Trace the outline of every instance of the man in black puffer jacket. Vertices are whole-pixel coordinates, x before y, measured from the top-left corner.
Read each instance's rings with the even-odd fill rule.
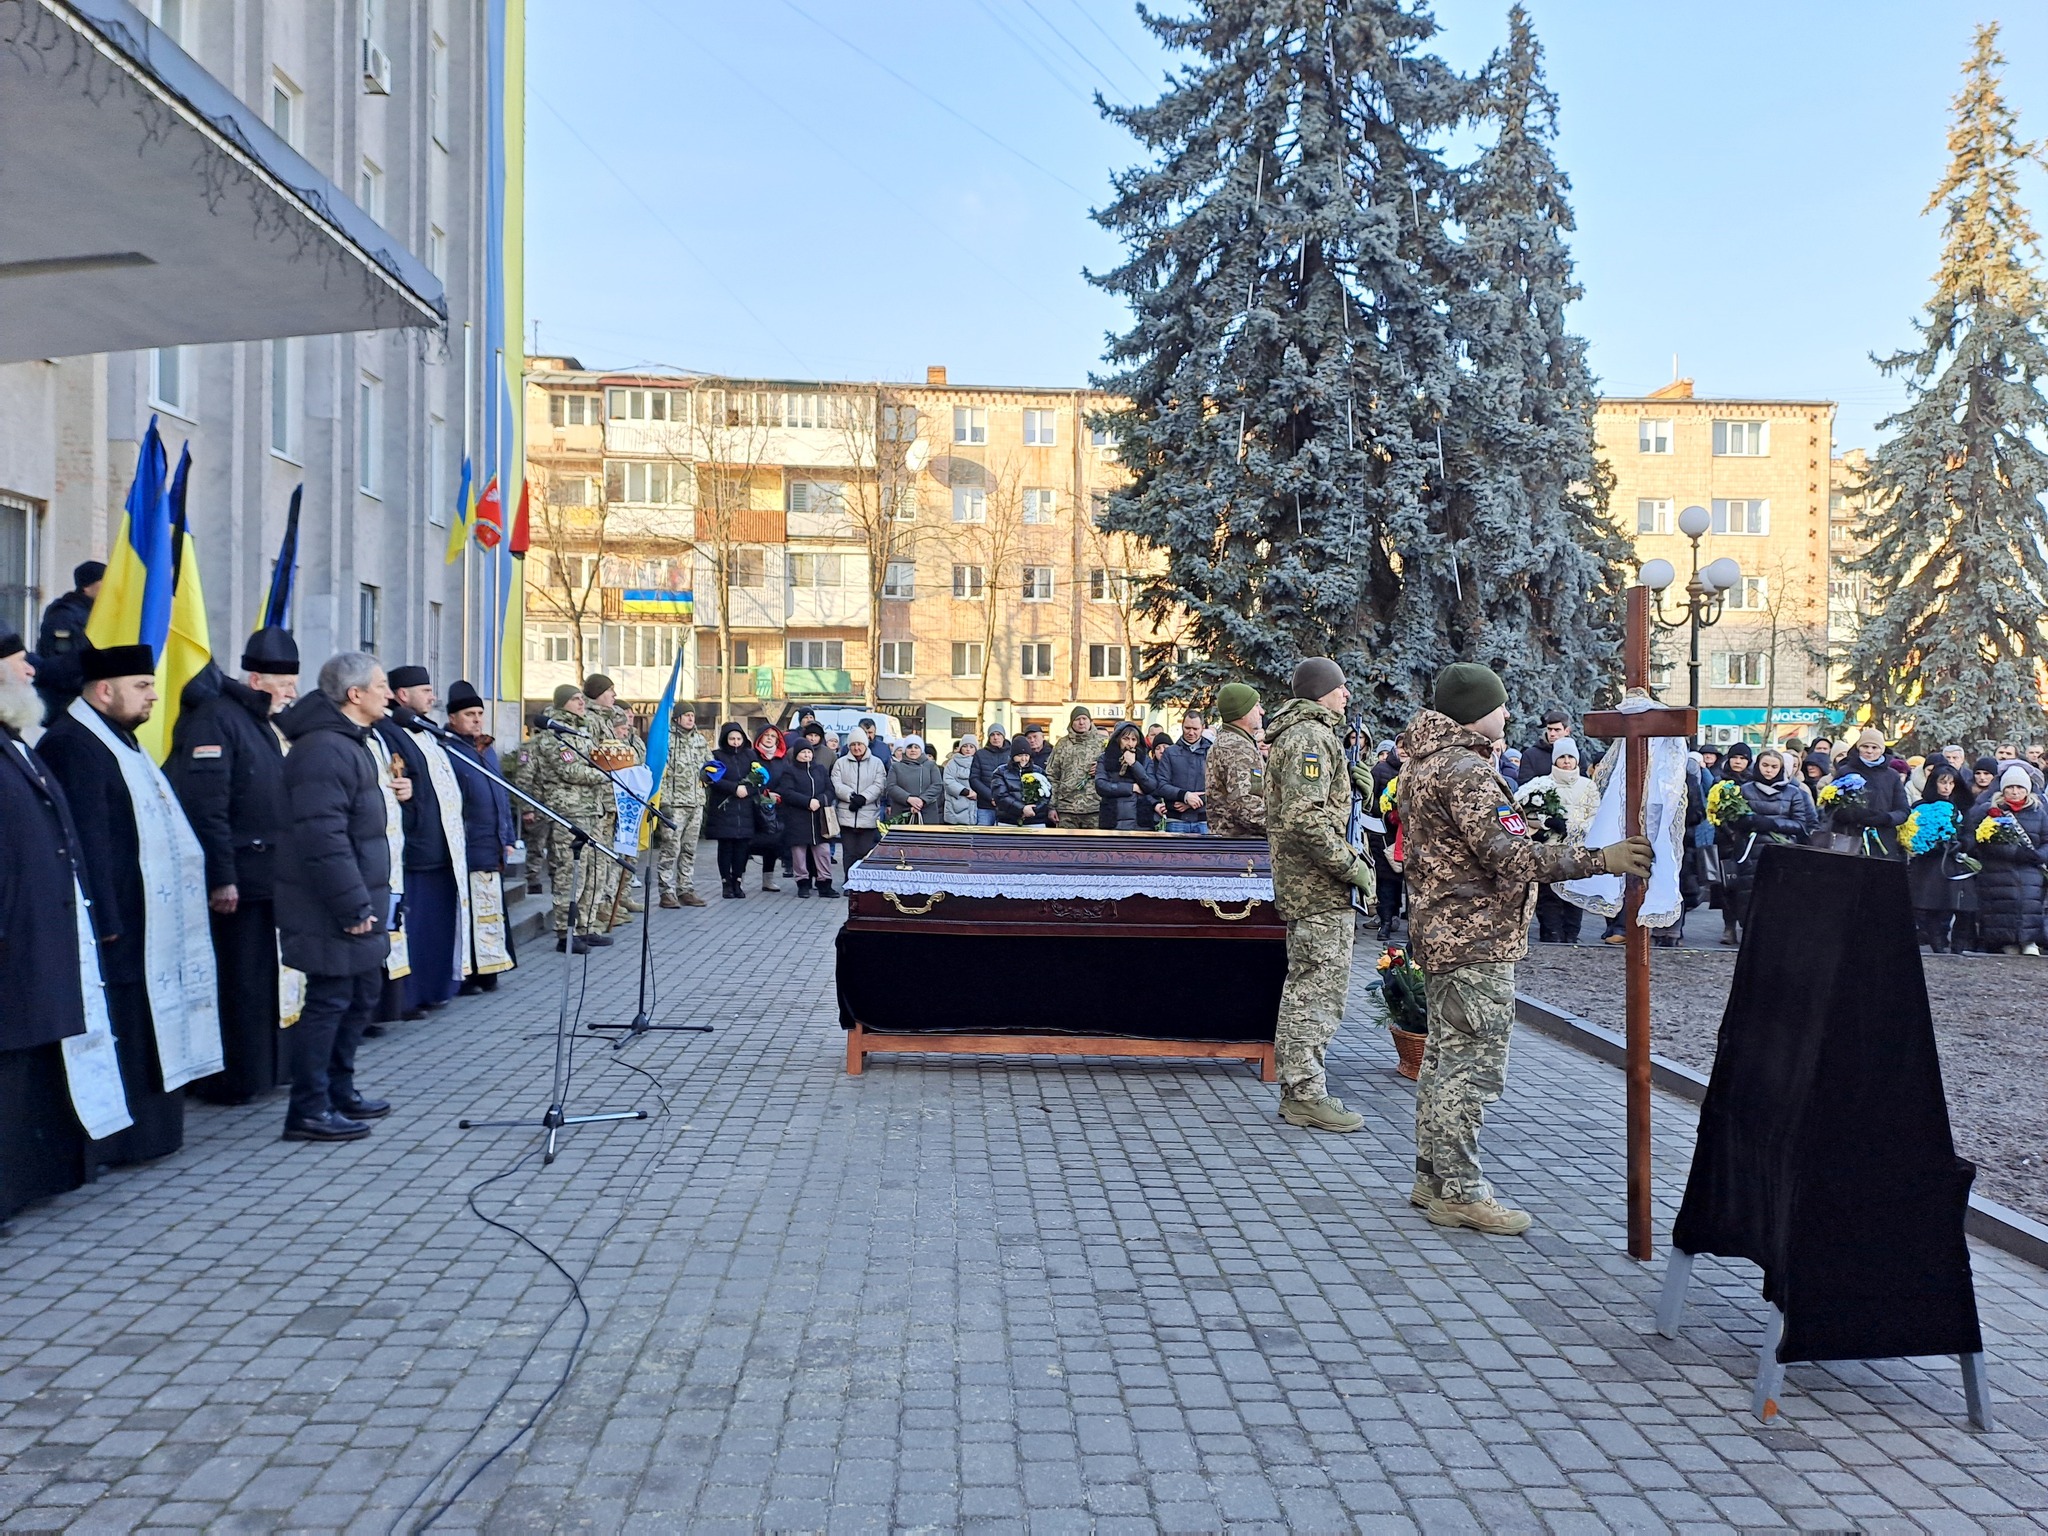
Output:
[[[390,1104],[361,1097],[354,1083],[355,1051],[378,999],[389,948],[391,852],[380,769],[366,742],[373,724],[385,717],[392,695],[383,667],[367,653],[344,652],[328,660],[319,673],[319,691],[302,699],[280,718],[280,727],[293,746],[284,763],[287,810],[276,866],[276,905],[283,963],[306,973],[305,1003],[291,1035],[292,1094],[284,1134],[288,1140],[345,1141],[368,1135],[367,1121],[390,1113]]]
[[[1865,728],[1859,735],[1855,748],[1836,766],[1834,778],[1837,782],[1849,775],[1861,775],[1865,784],[1856,797],[1859,803],[1828,810],[1830,831],[1860,834],[1864,852],[1874,856],[1899,859],[1898,829],[1911,811],[1904,779],[1891,767],[1884,739],[1875,728]]]

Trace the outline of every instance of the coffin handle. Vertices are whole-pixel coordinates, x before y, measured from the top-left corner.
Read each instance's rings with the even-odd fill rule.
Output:
[[[883,891],[883,895],[886,901],[901,914],[914,916],[927,914],[939,903],[945,899],[945,892],[934,893],[927,897],[922,905],[913,906],[908,904],[893,892]]]
[[[1215,900],[1203,899],[1201,904],[1209,910],[1220,920],[1228,922],[1236,922],[1248,919],[1259,902],[1254,898],[1246,898],[1240,911],[1228,912],[1224,910],[1222,904]]]

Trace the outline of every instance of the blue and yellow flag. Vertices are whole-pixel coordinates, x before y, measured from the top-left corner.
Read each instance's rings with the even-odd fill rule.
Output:
[[[138,738],[160,764],[169,754],[184,689],[211,661],[210,639],[195,541],[190,534],[186,513],[186,491],[191,458],[188,444],[183,450],[169,496],[171,538],[172,603],[167,638],[158,653],[157,683],[160,699],[149,721],[137,730]]]
[[[645,589],[626,589],[621,592],[620,608],[622,613],[633,614],[662,615],[684,620],[692,619],[694,610],[693,593],[689,591],[672,591]]]
[[[646,762],[652,776],[649,798],[650,814],[643,816],[640,843],[643,850],[649,846],[656,823],[651,811],[660,805],[667,762],[671,744],[671,725],[679,679],[684,663],[686,648],[679,645],[669,680],[648,727],[648,746]]]
[[[472,513],[471,499],[472,465],[469,455],[465,455],[462,462],[457,501],[451,521],[444,563],[453,564],[461,558],[467,543],[469,526]]]

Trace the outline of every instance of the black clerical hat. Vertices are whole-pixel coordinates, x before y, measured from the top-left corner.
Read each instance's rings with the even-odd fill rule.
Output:
[[[483,707],[484,701],[472,685],[465,680],[457,680],[451,687],[445,705],[447,711],[450,715],[464,709]]]
[[[26,652],[26,647],[21,635],[11,630],[0,630],[0,658]]]
[[[300,668],[300,659],[295,640],[287,629],[267,625],[253,633],[244,646],[240,664],[245,671],[266,674],[296,674]]]
[[[157,669],[154,649],[146,643],[102,648],[87,645],[81,653],[82,678],[86,682],[142,675],[153,675]]]
[[[389,685],[395,690],[429,685],[430,677],[427,667],[415,665],[405,665],[391,669],[388,676]]]

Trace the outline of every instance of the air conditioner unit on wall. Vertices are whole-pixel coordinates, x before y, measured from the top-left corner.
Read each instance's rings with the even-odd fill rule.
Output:
[[[361,41],[363,86],[366,94],[388,95],[390,90],[390,58],[368,38]]]

